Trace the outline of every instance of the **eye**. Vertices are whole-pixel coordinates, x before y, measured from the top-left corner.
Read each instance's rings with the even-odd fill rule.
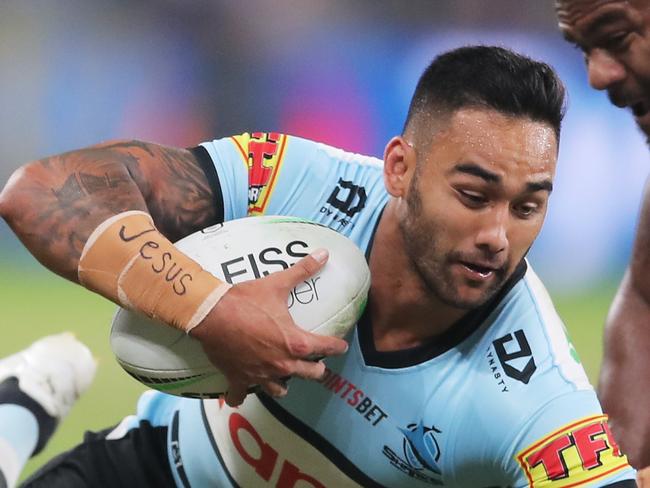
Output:
[[[539,205],[532,203],[524,203],[514,207],[514,210],[520,218],[529,218],[535,215],[539,210]]]
[[[630,36],[630,32],[624,31],[612,35],[607,37],[601,42],[601,46],[605,49],[612,51],[618,51],[622,50],[626,48],[627,42]]]
[[[473,191],[463,190],[458,190],[461,200],[465,205],[473,208],[477,208],[482,206],[488,202],[487,198],[482,193]]]

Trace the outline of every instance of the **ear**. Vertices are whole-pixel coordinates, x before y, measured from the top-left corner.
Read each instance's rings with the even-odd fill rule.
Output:
[[[397,198],[405,196],[415,169],[416,159],[415,151],[411,145],[401,136],[396,136],[391,139],[385,147],[384,156],[384,180],[386,189],[390,195]]]

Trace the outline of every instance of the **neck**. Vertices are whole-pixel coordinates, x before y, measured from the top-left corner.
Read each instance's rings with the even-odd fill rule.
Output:
[[[442,302],[429,290],[415,269],[405,249],[405,245],[396,212],[397,201],[391,200],[384,211],[376,232],[369,262],[372,278],[370,293],[369,306],[375,349],[379,351],[394,351],[418,346],[442,334],[468,311],[453,307]]]

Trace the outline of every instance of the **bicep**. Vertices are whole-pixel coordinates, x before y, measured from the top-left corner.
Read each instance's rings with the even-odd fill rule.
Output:
[[[105,147],[124,154],[124,162],[132,178],[140,189],[148,209],[160,231],[173,241],[205,227],[221,221],[223,213],[218,179],[211,164],[201,160],[201,149],[187,149],[170,147],[134,141],[111,143]]]

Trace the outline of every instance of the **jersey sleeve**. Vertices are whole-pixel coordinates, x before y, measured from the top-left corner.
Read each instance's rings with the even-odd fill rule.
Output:
[[[309,206],[320,200],[319,193],[330,189],[329,180],[337,170],[339,161],[325,154],[321,144],[296,137],[274,132],[252,132],[226,138],[202,144],[210,156],[215,166],[221,188],[224,207],[224,220],[230,220],[248,216],[277,214],[288,215],[309,214]]]
[[[298,137],[272,132],[253,132],[207,142],[201,145],[209,157],[217,175],[219,191],[223,202],[223,217],[226,221],[255,215],[282,215],[304,218],[329,227],[349,237],[362,247],[368,241],[388,197],[383,184],[383,162],[371,156],[357,154]]]
[[[509,451],[505,457],[510,469],[516,487],[547,488],[563,488],[583,486],[596,487],[616,486],[622,488],[626,486],[634,486],[635,473],[613,437],[607,421],[607,416],[603,414],[593,390],[583,390],[569,393],[556,397],[547,403],[521,427],[509,444]]]
[[[201,146],[208,152],[216,171],[220,186],[223,204],[223,214],[224,220],[232,220],[246,216],[248,211],[248,157],[247,153],[249,136],[245,135],[229,137],[202,143]]]

